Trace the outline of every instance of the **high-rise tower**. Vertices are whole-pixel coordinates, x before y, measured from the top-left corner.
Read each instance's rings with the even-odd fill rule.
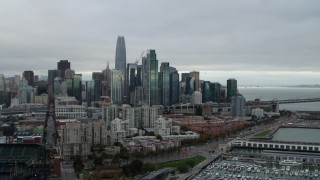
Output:
[[[236,96],[237,94],[237,80],[235,79],[231,79],[233,78],[227,80],[227,101],[230,102],[231,102],[231,97]]]
[[[144,76],[143,80],[144,96],[145,103],[150,106],[155,105],[159,105],[160,103],[159,104],[158,84],[158,60],[156,59],[156,55],[155,50],[148,50],[147,55],[147,56],[142,59],[143,61],[143,66]]]
[[[116,49],[115,64],[115,69],[116,69],[121,71],[122,79],[122,87],[126,87],[126,52],[125,41],[123,36],[118,36],[117,41]],[[125,88],[122,88],[121,93],[121,97],[123,97],[125,93]]]

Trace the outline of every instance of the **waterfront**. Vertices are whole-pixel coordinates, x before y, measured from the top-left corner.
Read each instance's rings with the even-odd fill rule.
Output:
[[[292,87],[239,87],[239,93],[243,95],[248,101],[251,100],[258,98],[263,101],[277,99],[290,99],[315,98],[319,98],[320,96],[320,88],[312,88]],[[314,102],[310,103],[306,103],[288,104],[282,104],[280,105],[280,109],[285,109],[295,111],[320,111],[320,102]]]

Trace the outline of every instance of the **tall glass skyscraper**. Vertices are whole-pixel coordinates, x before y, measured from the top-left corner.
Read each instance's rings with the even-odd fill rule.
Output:
[[[82,74],[75,74],[72,82],[73,84],[73,95],[80,103],[81,105],[82,99]],[[68,83],[67,81],[67,85],[68,87]]]
[[[170,74],[170,105],[177,104],[179,103],[179,75],[178,71],[172,71]]]
[[[210,88],[212,93],[211,95],[213,103],[214,102],[220,103],[221,99],[220,96],[221,98],[221,87],[220,83],[214,82],[210,84]]]
[[[143,70],[144,72],[143,85],[145,96],[144,101],[145,99],[146,104],[150,106],[155,105],[159,105],[158,86],[158,60],[156,59],[156,55],[155,50],[148,50],[147,53],[147,57],[144,57],[143,60]]]
[[[231,97],[236,96],[237,94],[237,80],[235,79],[231,79],[233,78],[227,80],[227,101],[230,102],[231,102]]]
[[[89,107],[93,107],[94,105],[93,101],[98,101],[100,100],[101,92],[101,81],[99,80],[89,80],[91,81],[86,81],[86,98],[87,104]]]
[[[111,98],[114,104],[116,104],[120,105],[122,102],[121,96],[122,88],[122,74],[120,70],[112,70],[111,75],[112,73],[111,82]]]
[[[118,36],[117,41],[116,49],[115,64],[115,69],[120,70],[122,77],[122,87],[126,87],[126,52],[125,41],[123,36]],[[121,92],[121,96],[122,98],[125,94],[125,88],[122,88]]]
[[[212,100],[211,95],[212,95],[212,91],[210,85],[211,84],[210,81],[203,81],[202,84],[202,89],[201,87],[202,91],[202,102],[204,103],[208,102]]]
[[[161,100],[161,104],[164,106],[169,106],[170,104],[170,71],[169,62],[162,62],[160,68],[160,76],[162,77],[158,78],[162,80],[160,81],[159,79],[159,85],[160,89],[159,89],[161,93],[160,94]]]

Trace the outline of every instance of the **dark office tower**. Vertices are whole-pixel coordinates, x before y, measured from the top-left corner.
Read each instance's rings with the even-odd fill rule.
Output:
[[[38,95],[40,95],[44,93],[49,93],[47,92],[47,88],[48,84],[47,81],[42,80],[38,82],[38,86],[37,89]]]
[[[24,71],[23,73],[23,77],[28,81],[28,85],[33,87],[34,85],[34,72],[32,71]]]
[[[80,103],[81,105],[82,99],[82,74],[75,74],[73,80],[73,95]],[[68,84],[67,85],[68,87]]]
[[[125,92],[126,90],[127,103],[130,102],[130,93],[133,92],[136,86],[136,67],[137,65],[133,63],[128,63],[127,66],[127,70],[126,75],[127,73],[126,82],[127,80],[126,84],[128,86],[124,88],[126,88]]]
[[[190,73],[182,73],[181,76],[181,80],[182,82],[186,82],[186,77],[190,77]]]
[[[194,78],[195,84],[195,91],[196,91],[200,90],[201,86],[200,88],[200,77],[198,76],[200,76],[198,71],[192,71],[194,72],[190,72],[190,76]]]
[[[65,71],[68,69],[70,69],[70,62],[67,61],[69,60],[59,60],[61,61],[57,63],[58,70],[60,70],[60,76],[63,80],[65,77]]]
[[[155,50],[148,50],[147,52],[147,56],[142,59],[143,60],[144,76],[143,80],[144,96],[145,103],[150,106],[153,105],[159,105],[158,88],[158,60],[156,59],[156,55]]]
[[[202,102],[204,103],[208,102],[212,100],[211,96],[212,92],[210,86],[211,82],[210,84],[210,81],[203,81],[202,84],[202,89],[201,87],[202,91]]]
[[[236,96],[237,94],[237,80],[235,79],[231,79],[233,78],[227,80],[227,102],[231,102],[231,97]]]
[[[160,75],[161,77],[159,79],[159,89],[161,101],[161,105],[165,106],[169,106],[170,104],[170,69],[169,62],[162,62],[160,68]]]
[[[38,85],[37,84],[39,80],[39,76],[37,75],[35,75],[34,78],[34,85]]]
[[[68,96],[73,97],[74,96],[73,93],[73,78],[66,78],[65,81],[66,81],[67,89],[67,94]]]
[[[102,81],[104,78],[103,73],[101,72],[92,72],[92,80],[98,80]]]
[[[67,69],[65,72],[65,77],[64,75],[65,79],[72,79],[75,73],[75,71],[71,69]]]
[[[9,92],[4,91],[0,91],[0,105],[4,105],[3,104],[7,107],[6,108],[10,107],[11,103],[11,93]]]
[[[212,92],[211,97],[213,99],[210,99],[214,102],[219,103],[221,102],[221,85],[219,83],[215,82],[210,84],[211,94]]]
[[[60,77],[61,73],[61,71],[59,70],[48,70],[48,85],[52,85],[53,87],[54,81],[54,80],[56,77]]]
[[[170,73],[170,105],[177,104],[179,103],[179,75],[178,71],[174,71]]]
[[[195,90],[195,79],[193,77],[189,76],[186,77],[185,93],[187,95],[192,95]]]
[[[143,83],[142,78],[143,76],[142,65],[137,65],[136,74],[136,86],[142,86],[142,81]]]
[[[99,101],[100,101],[101,93],[101,81],[99,80],[91,80],[86,82],[86,98],[87,104],[89,107],[93,107],[94,106],[94,102]]]
[[[126,52],[125,41],[123,36],[118,36],[117,41],[116,49],[115,64],[115,69],[120,70],[122,75],[122,87],[126,87],[126,78]],[[125,94],[125,88],[122,88],[121,95],[122,98]]]

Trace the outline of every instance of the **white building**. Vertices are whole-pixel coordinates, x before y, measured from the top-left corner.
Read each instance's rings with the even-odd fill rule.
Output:
[[[172,120],[170,119],[165,119],[164,117],[160,117],[156,120],[155,124],[155,128],[154,133],[156,135],[167,136],[171,135],[172,129]]]
[[[90,154],[90,149],[91,145],[88,143],[84,141],[84,137],[83,128],[82,124],[79,122],[72,122],[68,123],[65,123],[67,124],[61,126],[60,133],[61,138],[60,147],[61,154],[65,160],[70,160],[71,156],[79,155],[85,158]]]
[[[155,106],[149,106],[135,107],[125,106],[127,107],[123,107],[122,115],[122,119],[127,120],[128,120],[130,129],[131,128],[141,128],[139,129],[146,128],[154,128],[154,123],[158,117],[159,111],[158,112],[159,107]]]
[[[252,111],[251,115],[257,117],[259,119],[263,118],[264,116],[264,110],[259,108],[255,108],[257,109],[252,109]]]
[[[55,109],[55,113],[56,117],[60,118],[73,119],[77,119],[86,118],[87,114],[85,110],[86,110],[86,107],[81,105],[67,105],[63,106],[56,106]]]
[[[43,94],[36,96],[35,97],[35,103],[40,103],[46,105],[48,104],[48,94],[44,93]]]
[[[111,144],[115,143],[113,142],[118,142],[122,140],[127,137],[127,132],[129,132],[128,121],[129,120],[123,121],[117,117],[115,120],[111,121]]]
[[[107,126],[105,122],[101,121],[91,121],[93,122],[88,122],[84,124],[84,142],[86,142],[92,145],[96,145],[100,144],[105,145],[112,145],[111,142],[111,137],[110,130],[107,130]]]
[[[202,93],[199,91],[194,91],[191,97],[191,104],[202,104]]]
[[[109,126],[110,126],[110,122],[117,118],[118,118],[119,114],[118,110],[118,106],[116,105],[104,105],[106,106],[102,106],[102,120]]]

